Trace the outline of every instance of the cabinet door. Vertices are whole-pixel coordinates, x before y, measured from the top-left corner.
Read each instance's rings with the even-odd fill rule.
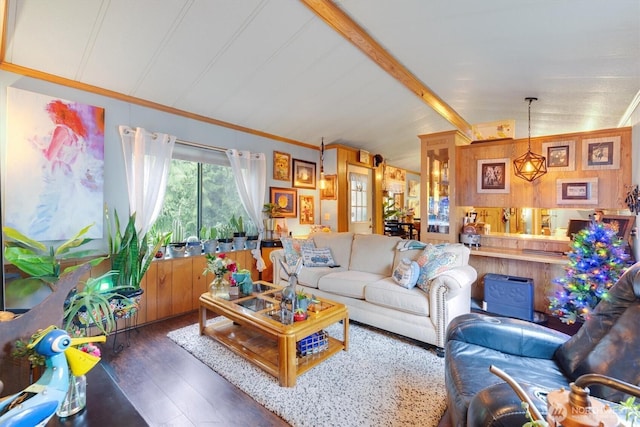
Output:
[[[172,282],[171,289],[171,298],[172,302],[171,307],[171,314],[173,315],[188,312],[192,310],[193,289],[192,280],[193,272],[192,257],[173,260]]]

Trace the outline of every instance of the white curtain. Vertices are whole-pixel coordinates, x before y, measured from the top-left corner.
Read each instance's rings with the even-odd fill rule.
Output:
[[[262,210],[266,189],[266,158],[264,153],[251,153],[248,151],[240,151],[233,149],[228,149],[226,153],[231,165],[239,195],[243,205],[253,223],[255,224],[259,231],[259,237],[257,249],[252,250],[252,254],[256,261],[256,266],[259,272],[264,271],[265,263],[261,256],[260,245],[263,236],[264,228],[262,217]]]
[[[175,144],[176,137],[171,135],[149,132],[142,128],[133,129],[129,127],[120,125],[119,130],[121,137],[128,188],[129,206],[129,215],[136,213],[136,228],[141,236],[145,235],[158,217],[163,205],[173,149]]]

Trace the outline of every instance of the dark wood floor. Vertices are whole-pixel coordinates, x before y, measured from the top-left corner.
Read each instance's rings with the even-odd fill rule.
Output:
[[[109,350],[105,351],[101,363],[147,423],[152,426],[289,426],[286,422],[266,409],[173,342],[165,336],[169,331],[198,322],[196,312],[142,327],[130,333],[130,346],[115,354]],[[113,344],[110,337],[107,345]]]
[[[165,336],[169,331],[198,322],[196,312],[138,328],[130,333],[130,346],[116,354],[111,351],[113,336],[107,342],[101,363],[104,369],[147,423],[152,426],[289,426],[286,422],[263,407],[243,392],[228,382]],[[122,423],[121,416],[116,423],[113,419],[104,419],[99,423],[83,423],[79,425],[120,426],[141,426],[140,418],[132,418],[132,423]],[[574,333],[556,320],[550,319],[548,326],[569,333]],[[450,427],[446,413],[438,427]],[[124,337],[121,333],[117,338],[120,343]]]

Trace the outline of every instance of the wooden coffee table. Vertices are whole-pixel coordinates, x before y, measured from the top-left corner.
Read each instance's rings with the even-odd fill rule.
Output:
[[[254,292],[250,295],[233,296],[228,299],[213,296],[208,292],[201,295],[199,299],[200,304],[199,315],[200,334],[212,337],[240,356],[277,378],[282,387],[295,387],[297,377],[342,350],[348,350],[348,312],[345,305],[319,297],[319,311],[315,312],[309,310],[306,320],[284,325],[280,320],[280,296],[283,288],[264,281],[254,282]],[[328,348],[320,352],[301,357],[297,355],[297,342],[331,325],[343,321],[343,341],[328,336]],[[207,315],[209,311],[227,318],[207,326]]]

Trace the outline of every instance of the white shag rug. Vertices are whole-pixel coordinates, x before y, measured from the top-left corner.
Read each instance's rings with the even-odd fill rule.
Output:
[[[444,359],[436,356],[434,351],[428,350],[400,337],[363,326],[350,324],[349,339],[349,350],[340,352],[298,377],[296,386],[291,388],[280,387],[276,378],[249,363],[209,337],[198,335],[198,325],[194,324],[168,333],[168,337],[249,395],[259,403],[295,427],[312,426],[437,426],[446,408],[446,391],[444,381]],[[327,329],[331,336],[342,339],[342,324],[336,324]]]

